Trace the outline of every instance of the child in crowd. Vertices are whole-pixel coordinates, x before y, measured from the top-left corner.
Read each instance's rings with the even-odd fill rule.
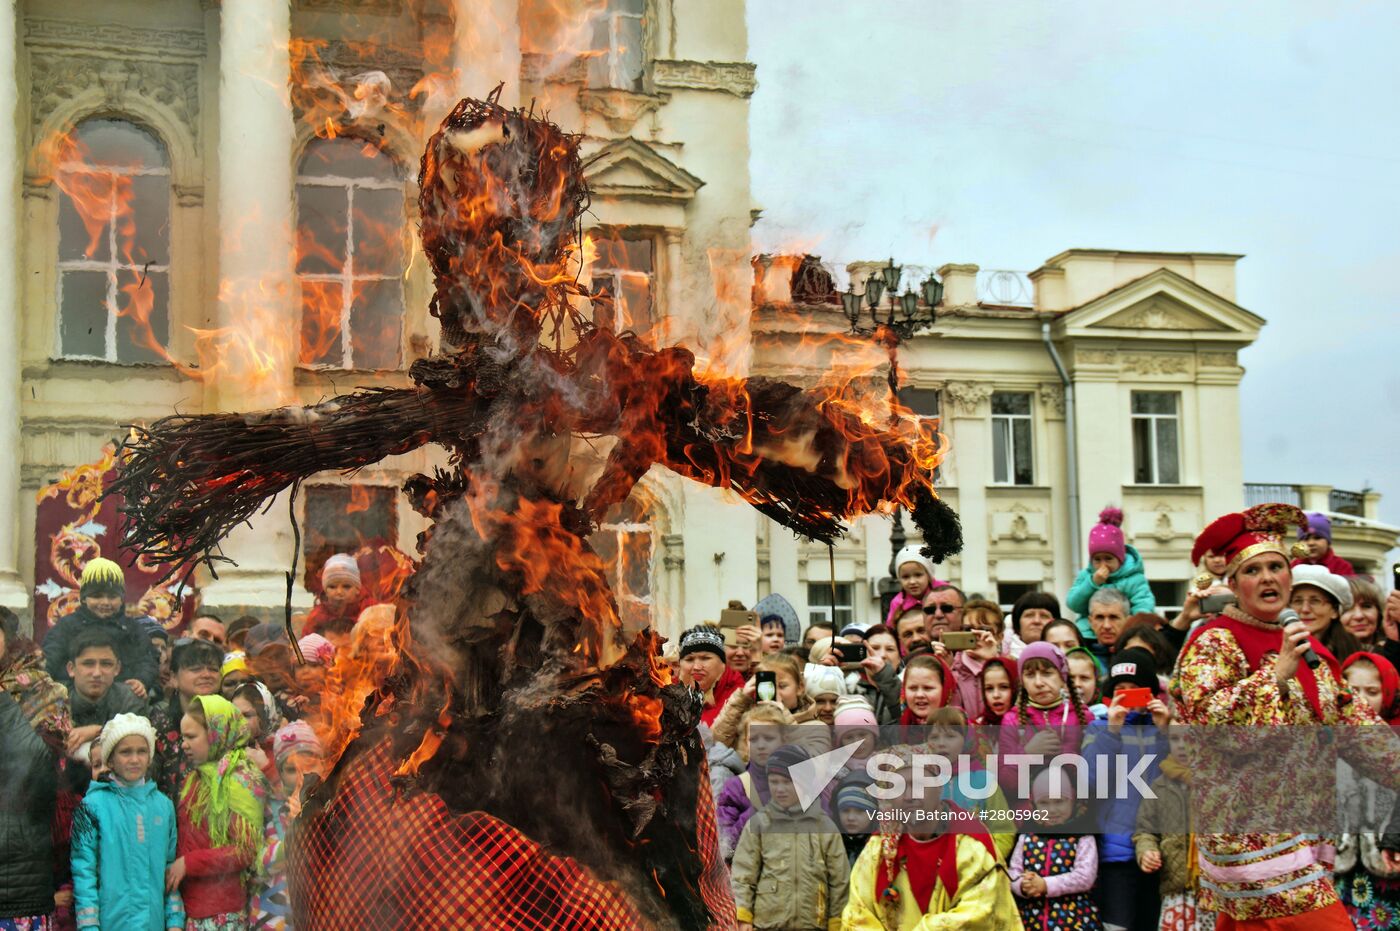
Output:
[[[250,760],[258,767],[270,784],[275,786],[279,777],[273,755],[273,735],[285,723],[274,697],[266,685],[259,681],[253,680],[246,683],[237,690],[231,700],[245,720],[250,737],[247,753]]]
[[[947,705],[952,686],[952,675],[948,666],[941,658],[928,654],[918,654],[908,659],[905,664],[902,699],[904,707],[899,724],[904,725],[919,725],[926,724],[934,711]]]
[[[796,646],[801,638],[801,625],[795,608],[785,597],[777,593],[771,593],[754,604],[753,611],[758,616],[761,633],[760,644],[762,655],[774,654],[780,652],[787,646]]]
[[[806,694],[811,698],[814,704],[814,719],[828,725],[834,724],[837,704],[847,693],[845,678],[840,667],[808,663],[804,671],[804,681]]]
[[[853,685],[848,679],[848,692],[862,698],[874,711],[876,719],[883,725],[896,724],[899,718],[901,681],[899,675],[901,660],[897,635],[892,629],[883,625],[875,625],[866,631],[867,660],[863,662]]]
[[[313,608],[307,615],[300,631],[301,635],[320,633],[340,649],[348,643],[350,632],[361,612],[372,603],[363,591],[359,565],[353,554],[337,553],[327,559],[321,570],[321,591]]]
[[[1095,904],[1089,893],[1096,880],[1099,859],[1093,835],[1032,831],[1018,837],[1009,867],[1012,891],[1017,897],[1022,922],[1025,928],[1049,931],[1086,931],[1100,927]],[[1064,826],[1074,815],[1074,774],[1061,770],[1059,780],[1053,780],[1051,769],[1045,769],[1034,779],[1031,799],[1040,818],[1032,823],[1040,829]]]
[[[868,759],[876,750],[879,740],[879,726],[874,712],[862,698],[848,695],[839,701],[834,718],[836,747],[844,747],[856,742],[859,746],[838,775],[842,779],[849,773],[855,772],[864,773]]]
[[[1066,607],[1079,615],[1076,622],[1083,637],[1087,640],[1096,639],[1088,619],[1090,597],[1104,586],[1113,586],[1123,593],[1130,602],[1130,613],[1147,613],[1156,611],[1156,603],[1145,574],[1141,558],[1134,546],[1126,545],[1121,526],[1123,515],[1121,510],[1110,507],[1100,512],[1099,521],[1089,533],[1088,546],[1090,562],[1078,575],[1067,596]]]
[[[972,745],[972,738],[968,731],[968,716],[962,708],[946,707],[937,710],[929,719],[930,729],[927,740],[928,750],[948,761],[951,776],[943,791],[943,798],[961,809],[991,833],[999,857],[1003,860],[1010,854],[1016,838],[1016,824],[1012,819],[1003,793],[997,784],[995,776],[984,768],[982,757]]]
[[[1106,720],[1091,727],[1092,741],[1084,748],[1091,784],[1097,789],[1098,775],[1126,766],[1126,771],[1137,773],[1142,784],[1149,785],[1160,773],[1160,761],[1168,755],[1166,729],[1170,715],[1162,697],[1154,655],[1145,649],[1133,646],[1114,655],[1106,686],[1109,702]],[[1095,808],[1097,827],[1101,838],[1097,903],[1105,929],[1139,929],[1155,927],[1160,913],[1159,882],[1140,867],[1133,839],[1142,796],[1129,785],[1109,785]],[[1151,697],[1145,705],[1128,705],[1129,690],[1147,689]]]
[[[758,807],[769,802],[766,775],[770,753],[783,743],[783,735],[793,722],[791,714],[777,702],[761,702],[748,711],[742,719],[739,731],[744,737],[735,748],[745,760],[746,770],[739,778],[731,780],[725,785],[716,801],[721,851],[727,861],[732,857],[744,826]]]
[[[781,653],[764,657],[757,665],[756,672],[773,672],[776,691],[774,700],[788,710],[797,722],[812,720],[816,717],[815,703],[806,693],[803,674],[803,664],[790,654]],[[741,737],[740,723],[743,717],[757,702],[757,676],[755,675],[729,695],[722,708],[711,725],[715,740],[738,750]]]
[[[155,730],[145,717],[130,713],[119,713],[106,722],[99,739],[100,755],[111,781],[93,780],[73,819],[71,857],[77,927],[151,931],[185,928],[185,914],[180,895],[167,889],[167,870],[177,857],[177,824],[174,806],[148,777],[156,740]]]
[[[1217,914],[1198,905],[1200,875],[1195,840],[1191,830],[1191,787],[1193,772],[1188,766],[1185,755],[1186,731],[1178,716],[1172,716],[1168,733],[1169,754],[1161,765],[1161,774],[1151,785],[1153,797],[1142,799],[1132,837],[1139,868],[1147,874],[1159,874],[1158,887],[1161,898],[1160,931],[1212,931],[1216,928]]]
[[[1381,842],[1397,800],[1395,792],[1359,775],[1349,763],[1340,759],[1337,764],[1337,793],[1341,833],[1334,866],[1337,893],[1357,929],[1394,927],[1400,920],[1400,877],[1383,862]],[[1348,689],[1357,701],[1361,702],[1392,728],[1400,724],[1400,674],[1389,660],[1377,653],[1359,652],[1351,655],[1343,664],[1343,673]]]
[[[886,817],[899,816],[904,828],[889,828],[869,841],[852,867],[849,897],[841,927],[849,931],[950,931],[954,929],[1018,929],[1017,909],[1005,869],[990,835],[974,820],[954,819],[937,786],[916,790],[912,764],[907,762],[898,772],[905,792],[884,804]]]
[[[885,622],[888,626],[894,626],[895,620],[907,611],[918,608],[922,611],[923,601],[931,586],[945,584],[936,579],[934,564],[922,554],[920,544],[904,546],[895,556],[895,570],[901,589],[893,598]]]
[[[732,863],[731,880],[740,931],[761,931],[767,929],[826,931],[838,924],[847,899],[849,865],[840,831],[815,803],[804,812],[791,777],[790,768],[811,758],[805,749],[784,745],[771,753],[766,771],[770,801],[744,826]]]
[[[292,931],[287,879],[286,844],[292,820],[299,811],[303,781],[309,775],[319,775],[322,760],[320,743],[309,724],[298,721],[283,726],[273,735],[272,748],[278,776],[268,803],[263,848],[258,879],[249,909],[252,931]]]
[[[263,800],[267,793],[262,775],[246,756],[250,737],[243,717],[232,704],[218,695],[194,696],[180,724],[186,755],[195,768],[185,780],[178,802],[179,856],[171,867],[167,887],[181,890],[187,917],[187,931],[244,931],[247,927],[248,893],[264,833]]]
[[[248,663],[246,654],[240,650],[224,654],[220,670],[221,679],[220,692],[225,698],[231,700],[233,696],[240,687],[252,680],[253,676]]]
[[[1062,752],[1073,752],[1079,748],[1084,728],[1092,719],[1076,691],[1068,687],[1068,667],[1063,653],[1051,644],[1040,641],[1028,645],[1020,660],[1020,681],[1014,708],[1003,716],[999,741],[1000,757],[1004,761],[1015,754],[1043,754],[1048,758]],[[1014,793],[1018,781],[1017,768],[1002,761],[998,775],[1002,786],[1008,793]],[[1016,804],[1022,801],[1019,795],[1010,795],[1009,800]]]
[[[1102,678],[1102,668],[1097,657],[1086,646],[1073,646],[1065,651],[1066,660],[1072,686],[1083,704],[1097,720],[1106,720],[1108,709],[1103,700],[1101,684]]]
[[[1351,563],[1338,555],[1332,548],[1332,526],[1329,518],[1323,514],[1315,512],[1306,513],[1307,525],[1299,530],[1298,539],[1304,543],[1308,551],[1306,556],[1292,561],[1292,567],[1303,565],[1321,566],[1334,574],[1342,576],[1350,576],[1355,574],[1355,570]]]
[[[869,791],[871,783],[867,776],[854,775],[838,783],[834,795],[834,807],[837,822],[840,827],[849,863],[853,865],[860,854],[868,844],[873,833],[877,833],[877,822],[874,815],[879,807]]]
[[[1005,714],[1012,709],[1018,688],[1017,675],[1018,663],[1009,656],[998,656],[985,664],[979,676],[981,684],[984,707],[983,716],[976,723],[981,726],[1000,726]]]
[[[327,676],[336,656],[336,648],[329,640],[318,634],[303,635],[298,642],[298,648],[305,661],[295,665],[293,675],[296,693],[306,699],[305,712],[308,716],[320,710],[321,695],[325,692]]]

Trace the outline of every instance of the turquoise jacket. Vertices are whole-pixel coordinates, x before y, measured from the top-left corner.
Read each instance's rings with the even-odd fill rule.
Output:
[[[1078,615],[1076,623],[1082,635],[1091,640],[1096,639],[1088,620],[1090,598],[1100,587],[1115,587],[1130,600],[1130,613],[1150,613],[1156,610],[1155,598],[1145,575],[1141,558],[1137,550],[1132,545],[1126,545],[1124,563],[1109,576],[1103,586],[1094,583],[1092,566],[1087,566],[1080,571],[1066,598],[1066,608]]]
[[[107,928],[128,931],[164,931],[185,926],[184,907],[178,893],[165,893],[166,868],[177,858],[177,821],[173,804],[149,779],[131,787],[103,781],[93,781],[73,818],[71,857],[76,916],[78,928]]]

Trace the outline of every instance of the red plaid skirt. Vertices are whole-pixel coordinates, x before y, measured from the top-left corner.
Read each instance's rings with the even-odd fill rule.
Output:
[[[326,931],[364,931],[368,929],[506,929],[588,931],[646,928],[646,922],[618,884],[600,882],[574,859],[552,856],[511,826],[481,811],[454,815],[436,794],[399,795],[389,784],[395,765],[384,742],[345,764],[335,795],[322,809],[294,827],[290,859],[290,886],[296,926]],[[705,774],[696,773],[700,790],[698,828],[704,865],[700,891],[714,920],[711,929],[734,929],[735,913],[727,872],[719,856],[714,808]]]

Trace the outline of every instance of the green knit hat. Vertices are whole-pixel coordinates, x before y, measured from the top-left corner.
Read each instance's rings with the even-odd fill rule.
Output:
[[[124,594],[125,590],[124,572],[120,565],[109,559],[99,557],[89,560],[84,566],[80,582],[80,596],[112,592]]]

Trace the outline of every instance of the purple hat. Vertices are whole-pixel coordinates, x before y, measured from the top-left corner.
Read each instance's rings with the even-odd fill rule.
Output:
[[[1088,549],[1090,558],[1099,553],[1107,553],[1113,555],[1121,565],[1125,560],[1125,540],[1121,528],[1123,513],[1119,508],[1109,507],[1100,512],[1098,523],[1090,530],[1088,538]]]
[[[1059,671],[1062,676],[1067,678],[1067,664],[1064,654],[1058,646],[1045,641],[1037,641],[1028,645],[1022,653],[1019,659],[1020,666],[1023,671],[1027,663],[1033,659],[1040,659],[1048,661]]]
[[[1300,540],[1312,535],[1324,537],[1330,544],[1332,540],[1332,526],[1330,520],[1323,513],[1309,512],[1305,514],[1307,522],[1306,526],[1300,528],[1298,534]]]

